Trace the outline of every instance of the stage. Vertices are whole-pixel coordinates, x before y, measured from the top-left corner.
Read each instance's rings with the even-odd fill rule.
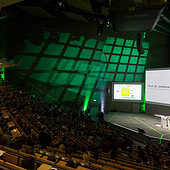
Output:
[[[164,144],[170,143],[170,131],[169,129],[165,129],[160,126],[161,122],[161,118],[157,117],[156,117],[153,115],[138,113],[139,114],[131,113],[127,113],[115,112],[111,112],[113,113],[109,113],[105,114],[104,119],[107,122],[115,129],[129,134],[133,137],[132,138],[144,144],[149,144],[153,142],[160,142]],[[137,128],[144,130],[145,133],[139,133],[138,129]]]

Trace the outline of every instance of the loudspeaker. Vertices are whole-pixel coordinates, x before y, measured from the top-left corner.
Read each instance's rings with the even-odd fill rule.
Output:
[[[151,0],[149,1],[141,1],[141,2],[126,0],[110,0],[110,20],[113,26],[113,30],[116,32],[121,33],[135,33],[148,32],[152,31],[155,27],[161,16],[165,7],[166,2],[165,1],[155,0],[151,2]]]
[[[144,54],[145,51],[144,50],[142,45],[143,41],[143,33],[138,33],[137,38],[137,47],[139,54]]]

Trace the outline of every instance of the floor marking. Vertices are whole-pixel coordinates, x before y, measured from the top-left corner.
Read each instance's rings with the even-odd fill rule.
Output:
[[[116,114],[111,117],[108,121],[109,122],[115,117],[117,116],[119,112],[116,113]]]
[[[128,115],[132,121],[136,124],[135,120],[129,115]]]
[[[140,120],[136,117],[134,118],[140,122],[154,131],[160,134],[160,135],[164,135],[163,134],[154,128],[152,127]]]

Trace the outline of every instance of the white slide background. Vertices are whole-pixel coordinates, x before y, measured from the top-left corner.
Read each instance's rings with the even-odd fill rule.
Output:
[[[169,105],[170,103],[170,70],[148,70],[146,71],[145,86],[145,101],[147,102],[151,102],[161,104]]]

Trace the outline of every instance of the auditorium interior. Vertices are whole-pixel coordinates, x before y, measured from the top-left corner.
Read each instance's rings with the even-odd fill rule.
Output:
[[[104,170],[170,170],[170,65],[170,0],[165,0],[0,0],[0,169],[5,170]]]

